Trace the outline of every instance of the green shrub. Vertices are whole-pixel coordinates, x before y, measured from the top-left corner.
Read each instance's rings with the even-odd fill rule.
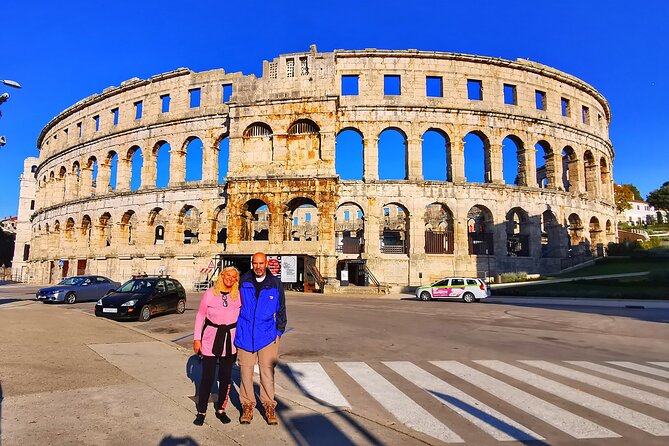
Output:
[[[506,283],[519,282],[527,280],[527,272],[509,272],[505,273],[501,274],[502,283]]]

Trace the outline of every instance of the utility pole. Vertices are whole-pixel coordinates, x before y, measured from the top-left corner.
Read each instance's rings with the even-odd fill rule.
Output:
[[[18,82],[11,80],[0,80],[0,83],[13,88],[21,88],[21,86]],[[0,105],[7,101],[10,97],[9,93],[5,92],[0,95]],[[6,143],[6,137],[0,134],[0,147],[3,147]],[[2,115],[1,110],[0,112],[0,118]]]

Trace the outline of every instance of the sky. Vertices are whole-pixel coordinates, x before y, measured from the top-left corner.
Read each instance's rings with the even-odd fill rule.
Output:
[[[507,1],[479,0],[455,1],[340,0],[336,2],[302,1],[226,1],[118,0],[113,2],[6,0],[0,1],[0,78],[20,82],[21,90],[0,85],[0,93],[9,92],[10,98],[0,106],[0,135],[7,137],[7,144],[0,149],[0,162],[4,173],[0,177],[0,218],[17,215],[20,177],[24,158],[40,154],[35,144],[42,128],[56,115],[82,99],[136,76],[143,79],[184,66],[196,72],[224,67],[225,71],[261,75],[263,60],[271,60],[280,54],[306,51],[315,43],[321,53],[338,49],[412,49],[466,53],[510,59],[525,58],[554,67],[588,82],[607,98],[612,110],[610,136],[616,154],[612,171],[617,184],[631,183],[637,186],[643,197],[669,179],[669,149],[666,131],[669,127],[669,2],[664,0],[628,1],[619,0]]]

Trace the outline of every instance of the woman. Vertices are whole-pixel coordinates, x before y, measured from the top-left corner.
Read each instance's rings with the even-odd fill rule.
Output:
[[[199,426],[203,425],[206,413],[211,387],[213,383],[217,361],[219,365],[219,390],[218,399],[215,405],[216,416],[224,425],[232,421],[225,412],[231,383],[232,366],[236,359],[236,349],[234,342],[237,321],[241,306],[241,300],[239,296],[239,271],[233,267],[226,267],[220,273],[213,287],[208,289],[203,295],[195,321],[193,351],[202,357],[202,367],[203,371],[198,393],[197,414],[193,423]]]

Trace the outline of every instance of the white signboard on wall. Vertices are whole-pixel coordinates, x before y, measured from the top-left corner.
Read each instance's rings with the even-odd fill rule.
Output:
[[[292,283],[297,281],[297,256],[276,256],[268,255],[267,257],[268,269],[278,278],[285,283]]]

